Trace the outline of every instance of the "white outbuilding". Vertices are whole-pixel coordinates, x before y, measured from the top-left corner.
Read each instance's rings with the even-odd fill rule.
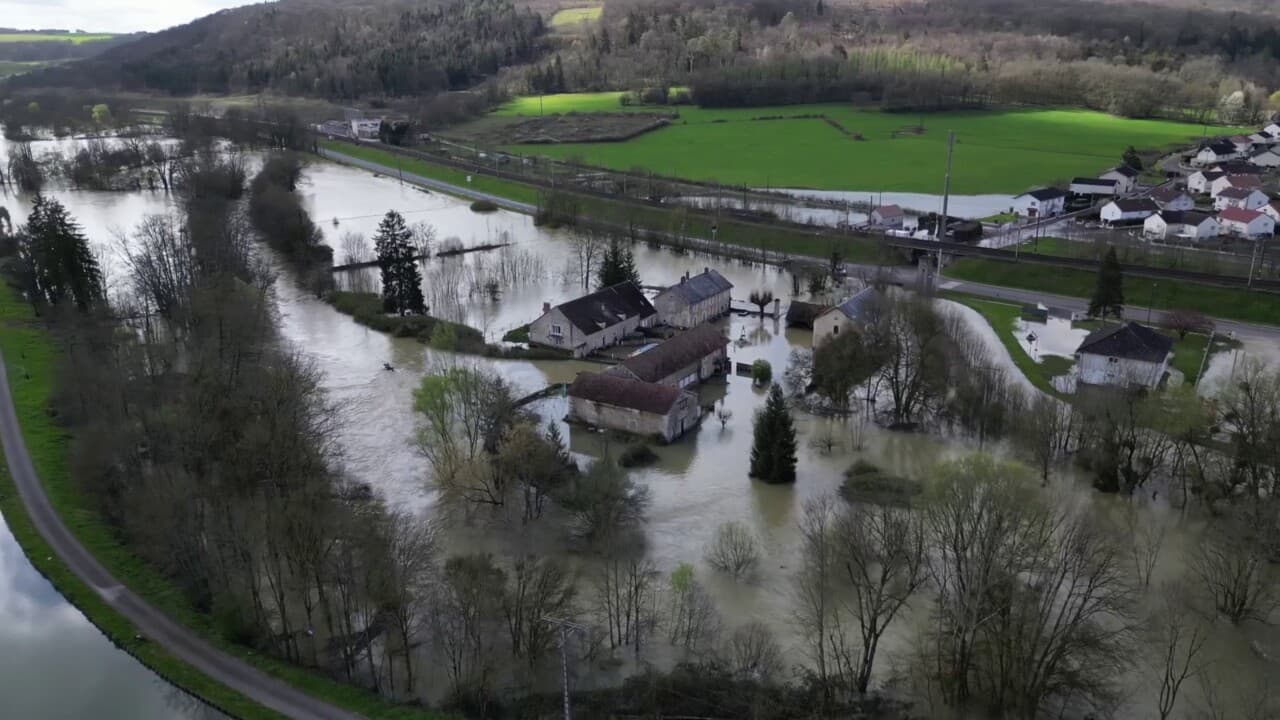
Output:
[[[1160,207],[1151,198],[1135,198],[1131,199],[1116,199],[1103,206],[1100,211],[1100,218],[1104,224],[1115,226],[1139,224],[1152,215],[1160,211]]]
[[[1013,200],[1012,212],[1019,216],[1028,218],[1051,217],[1062,214],[1065,209],[1066,194],[1062,189],[1048,187],[1030,191],[1017,196]]]

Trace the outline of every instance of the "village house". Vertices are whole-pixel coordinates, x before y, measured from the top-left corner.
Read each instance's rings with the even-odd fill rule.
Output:
[[[1239,208],[1229,208],[1218,213],[1221,234],[1246,239],[1261,239],[1270,237],[1274,235],[1276,221],[1270,216],[1261,212]]]
[[[1228,208],[1241,208],[1249,210],[1257,210],[1266,205],[1270,199],[1266,194],[1255,188],[1232,188],[1223,189],[1214,199],[1214,208],[1218,211]]]
[[[1263,133],[1267,134],[1276,139],[1280,139],[1280,123],[1271,123],[1263,129]]]
[[[1264,147],[1269,146],[1275,143],[1277,139],[1265,133],[1259,132],[1248,135],[1248,138],[1254,150]]]
[[[1070,184],[1069,189],[1072,194],[1083,196],[1116,196],[1118,183],[1115,179],[1087,178],[1080,177],[1072,180]]]
[[[1188,177],[1187,186],[1189,191],[1200,195],[1209,194],[1211,186],[1213,182],[1226,175],[1226,173],[1221,171],[1207,169],[1198,171]]]
[[[1241,156],[1242,151],[1238,150],[1236,145],[1232,142],[1224,140],[1218,140],[1202,146],[1191,162],[1193,165],[1206,166],[1235,159]]]
[[[860,330],[874,321],[881,305],[881,297],[878,290],[869,287],[864,289],[838,305],[825,311],[814,320],[812,344],[816,347],[844,333]]]
[[[648,350],[628,358],[621,363],[609,369],[606,373],[641,381],[684,388],[727,372],[729,368],[727,348],[729,341],[721,327],[709,323],[679,334]]]
[[[1230,138],[1230,142],[1234,147],[1238,155],[1245,155],[1253,149],[1253,142],[1248,136],[1242,135],[1237,135]]]
[[[1140,175],[1139,171],[1127,165],[1120,165],[1100,175],[1100,179],[1114,179],[1117,183],[1116,189],[1119,194],[1125,194],[1133,192],[1136,187],[1138,179]]]
[[[1144,236],[1153,240],[1187,241],[1199,242],[1217,237],[1219,233],[1218,221],[1211,215],[1193,211],[1182,211],[1165,210],[1151,216],[1144,221]]]
[[[1272,169],[1280,167],[1280,148],[1274,147],[1270,147],[1254,153],[1248,161],[1253,165],[1262,168]]]
[[[729,314],[731,309],[731,291],[734,286],[717,271],[705,268],[701,274],[691,277],[686,273],[678,283],[659,293],[653,301],[660,323],[682,329],[689,329]]]
[[[1273,219],[1276,223],[1280,224],[1280,200],[1273,200],[1258,210]]]
[[[568,421],[654,438],[664,442],[672,442],[700,423],[701,413],[695,393],[675,387],[655,384],[603,373],[581,372],[569,387],[567,393],[569,400]]]
[[[1256,166],[1248,162],[1247,158],[1243,158],[1216,164],[1207,169],[1230,175],[1251,175],[1258,176],[1262,175],[1264,171]]]
[[[1260,189],[1262,185],[1261,179],[1258,175],[1236,174],[1228,174],[1214,180],[1209,187],[1211,197],[1216,199],[1219,194],[1225,190],[1231,188]]]
[[[1061,215],[1065,211],[1066,192],[1058,188],[1048,187],[1030,191],[1017,196],[1013,200],[1011,211],[1018,216],[1027,218],[1050,217]]]
[[[1086,385],[1135,386],[1156,387],[1162,383],[1172,356],[1173,339],[1143,325],[1131,322],[1122,324],[1105,326],[1089,334],[1075,352],[1079,382]]]
[[[642,327],[651,327],[657,319],[657,312],[635,283],[624,282],[559,305],[553,308],[544,304],[544,313],[529,326],[529,343],[571,351],[575,357],[582,357],[602,348],[617,344]]]
[[[1103,223],[1110,226],[1118,226],[1138,224],[1160,211],[1160,207],[1151,198],[1140,198],[1126,199],[1122,198],[1109,202],[1101,208],[1099,216]]]
[[[1166,185],[1153,190],[1149,197],[1164,211],[1186,211],[1193,210],[1195,206],[1194,198],[1186,191],[1175,185]]]
[[[905,221],[905,214],[900,206],[891,204],[874,208],[870,214],[870,220],[871,224],[878,227],[898,229],[902,228]]]

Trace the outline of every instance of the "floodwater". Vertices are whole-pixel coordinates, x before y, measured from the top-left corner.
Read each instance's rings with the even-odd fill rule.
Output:
[[[941,213],[943,199],[942,195],[894,192],[841,191],[800,189],[773,189],[777,191],[800,197],[809,197],[857,203],[869,203],[873,206],[896,205],[918,214]],[[952,217],[968,219],[979,219],[1009,211],[1013,204],[1013,197],[1009,195],[953,195],[949,198],[947,214]]]
[[[724,637],[733,627],[755,619],[770,625],[785,648],[787,665],[806,662],[796,626],[792,576],[798,566],[798,521],[806,501],[838,489],[845,469],[856,459],[865,459],[901,476],[921,477],[936,463],[977,449],[963,440],[884,431],[859,419],[835,420],[797,414],[799,481],[792,487],[768,487],[747,478],[752,415],[764,399],[747,378],[735,377],[700,388],[703,403],[726,407],[732,414],[724,427],[713,417],[679,443],[656,449],[660,461],[634,475],[651,490],[652,502],[644,528],[645,550],[665,574],[683,562],[693,563],[725,619]],[[525,527],[514,516],[447,513],[431,487],[427,464],[413,449],[412,392],[424,374],[441,363],[466,362],[492,367],[522,392],[531,392],[598,366],[576,361],[507,361],[456,357],[436,352],[413,340],[392,338],[358,325],[297,287],[285,272],[276,288],[284,338],[309,354],[324,373],[331,399],[343,409],[341,444],[347,470],[383,493],[391,506],[422,512],[441,520],[448,551],[488,550],[507,557],[533,552],[564,557],[590,578],[591,563],[571,544],[555,511]],[[583,292],[572,262],[572,234],[535,228],[528,217],[506,212],[473,214],[464,202],[334,164],[316,164],[307,170],[303,193],[317,223],[341,256],[341,236],[349,231],[371,236],[386,209],[400,210],[410,222],[431,222],[439,243],[454,236],[465,246],[509,241],[509,248],[425,262],[424,290],[434,311],[481,328],[491,340],[539,315],[543,302],[558,303]],[[735,284],[734,297],[743,298],[753,289],[770,289],[786,303],[792,294],[792,277],[780,269],[639,246],[633,248],[643,284],[654,287],[676,282],[681,275],[713,266]],[[163,195],[144,193],[122,195],[58,192],[94,242],[106,248],[113,242],[108,227],[132,225],[146,213],[164,211],[168,202]],[[726,320],[732,361],[769,360],[779,380],[793,351],[810,346],[809,332],[784,329],[779,321],[736,315]],[[702,558],[719,525],[731,520],[745,523],[760,539],[764,554],[757,577],[741,582],[716,574]],[[1274,627],[1231,628],[1215,624],[1211,644],[1218,662],[1249,672],[1269,671],[1248,648],[1251,640],[1276,657],[1280,640]],[[1187,552],[1196,546],[1199,520],[1170,510],[1162,502],[1140,504],[1143,512],[1168,517],[1172,529],[1156,573],[1157,582],[1185,575]],[[1054,494],[1117,518],[1124,501],[1097,495],[1065,468],[1054,481]],[[1125,679],[1131,699],[1121,716],[1152,715],[1154,690],[1152,670],[1140,664]],[[912,622],[898,622],[885,640],[874,683],[884,683],[907,651]],[[560,424],[562,431],[579,457],[599,456],[606,448],[602,435]],[[526,267],[521,279],[492,297],[479,280],[489,277],[505,252],[507,264]],[[995,366],[1012,368],[1008,353],[977,314],[957,307],[987,344]],[[577,669],[581,685],[617,681],[618,670]],[[550,399],[534,406],[546,421],[563,422],[564,399]],[[831,436],[836,446],[828,455],[812,447],[811,440]],[[1224,376],[1222,355],[1211,362],[1210,375]],[[667,662],[672,654],[659,650],[652,659]]]

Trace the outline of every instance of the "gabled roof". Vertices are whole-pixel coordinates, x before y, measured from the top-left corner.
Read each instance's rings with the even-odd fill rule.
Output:
[[[1268,155],[1280,155],[1280,148],[1279,148],[1273,146],[1261,149],[1251,155],[1251,158],[1259,158]]]
[[[1076,353],[1101,355],[1156,363],[1163,362],[1171,351],[1174,343],[1173,339],[1137,323],[1130,322],[1123,324],[1103,327],[1089,334],[1077,349]]]
[[[1067,193],[1059,188],[1051,187],[1047,187],[1029,191],[1019,196],[1020,197],[1029,196],[1041,202],[1065,197]]]
[[[1113,187],[1117,185],[1118,181],[1115,179],[1093,178],[1083,177],[1076,177],[1071,182],[1072,185],[1080,184],[1081,185],[1093,185]]]
[[[1252,174],[1232,174],[1226,176],[1227,181],[1231,187],[1256,188],[1260,188],[1262,184],[1260,176]]]
[[[1141,175],[1139,171],[1127,165],[1119,165],[1103,174],[1116,173],[1129,178],[1135,178]]]
[[[862,290],[827,312],[839,311],[848,319],[855,322],[864,322],[872,319],[880,304],[881,300],[880,294],[876,289],[869,287]]]
[[[1226,175],[1225,172],[1218,170],[1201,170],[1193,174],[1199,174],[1203,176],[1206,182],[1211,183]]]
[[[1122,213],[1147,212],[1153,213],[1158,212],[1160,208],[1154,201],[1149,198],[1129,198],[1127,199],[1118,199],[1113,201],[1108,205],[1116,205]]]
[[[1166,210],[1158,213],[1159,217],[1167,224],[1172,225],[1188,225],[1198,227],[1208,220],[1213,219],[1211,215],[1195,211],[1172,211]]]
[[[1232,142],[1225,140],[1211,142],[1203,146],[1201,150],[1208,150],[1212,152],[1216,155],[1229,155],[1234,154],[1238,151]]]
[[[787,326],[801,326],[812,329],[814,320],[829,310],[830,306],[793,300],[788,307],[785,318]]]
[[[1167,185],[1155,189],[1150,193],[1150,197],[1157,202],[1166,203],[1171,202],[1181,197],[1189,197],[1189,193],[1180,187],[1172,185]]]
[[[891,204],[878,207],[872,211],[884,218],[902,217],[904,213],[901,207],[895,204]]]
[[[1233,186],[1225,189],[1219,193],[1218,197],[1230,199],[1244,200],[1256,193],[1260,192],[1257,188],[1247,187],[1237,187]]]
[[[1219,221],[1228,221],[1241,223],[1246,225],[1251,223],[1263,215],[1258,211],[1235,207],[1231,207],[1221,211],[1218,215]]]
[[[624,282],[556,306],[574,326],[586,334],[591,334],[620,323],[629,318],[637,316],[643,319],[656,314],[656,310],[634,282]]]
[[[1243,135],[1235,135],[1230,138],[1231,143],[1242,144],[1247,144],[1251,142],[1250,137]]]
[[[1223,174],[1242,175],[1251,175],[1255,176],[1259,175],[1263,172],[1257,167],[1244,160],[1233,160],[1215,164],[1212,169]]]
[[[734,286],[717,271],[712,269],[707,269],[701,274],[685,279],[661,292],[659,296],[673,295],[687,304],[692,305],[731,290]]]
[[[700,360],[727,345],[729,341],[720,327],[709,323],[704,324],[678,335],[649,350],[628,358],[609,372],[619,371],[619,374],[627,374],[639,380],[654,383]]]
[[[680,388],[654,384],[619,376],[600,373],[581,372],[568,389],[568,396],[610,405],[663,415],[668,413],[684,393]]]

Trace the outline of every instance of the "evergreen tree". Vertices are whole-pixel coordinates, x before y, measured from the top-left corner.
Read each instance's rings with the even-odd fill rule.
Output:
[[[1089,315],[1104,318],[1108,316],[1122,317],[1124,301],[1123,288],[1123,273],[1114,247],[1110,247],[1098,272],[1096,287],[1088,309]]]
[[[749,476],[770,484],[785,484],[794,483],[796,479],[796,437],[792,418],[779,385],[771,387],[765,407],[756,413],[753,429],[753,445],[750,457]]]
[[[83,232],[61,203],[37,193],[26,224],[19,235],[19,255],[25,267],[28,289],[32,298],[53,305],[69,300],[81,311],[87,310],[105,297],[102,272]]]
[[[375,247],[381,275],[383,308],[385,312],[403,315],[411,313],[422,314],[426,312],[421,286],[421,276],[414,254],[411,231],[400,214],[393,210],[388,212],[380,223],[375,239]]]
[[[1140,155],[1133,146],[1129,146],[1123,154],[1122,159],[1123,163],[1134,170],[1142,171],[1144,168],[1144,164]]]
[[[640,280],[636,268],[632,251],[628,247],[624,247],[621,242],[614,240],[607,249],[601,262],[598,277],[599,287],[603,288],[625,282],[632,282],[639,284]]]

